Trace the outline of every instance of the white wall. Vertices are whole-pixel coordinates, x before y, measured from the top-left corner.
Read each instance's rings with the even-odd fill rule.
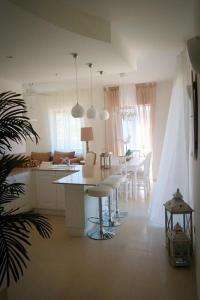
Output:
[[[153,139],[153,160],[152,167],[153,179],[156,179],[158,174],[159,167],[162,149],[165,132],[167,119],[168,115],[170,101],[172,86],[172,81],[165,81],[157,83],[156,94],[155,117],[154,115]]]
[[[196,265],[196,278],[198,294],[198,299],[200,299],[200,73],[198,76],[198,97],[199,101],[198,122],[199,122],[198,135],[199,146],[198,151],[198,160],[196,161],[192,160],[191,171],[190,169],[191,176],[191,180],[192,184],[191,189],[191,194],[194,204],[195,213],[194,211],[195,221],[195,243]],[[194,36],[200,36],[200,2],[199,0],[195,0],[194,13]]]
[[[20,93],[22,92],[21,85],[15,82],[5,80],[5,79],[0,78],[0,92],[3,93],[1,92],[11,91],[15,92]]]
[[[0,93],[10,91],[20,93],[22,93],[22,90],[21,85],[15,82],[8,81],[0,78]],[[11,153],[15,153],[14,154],[18,153],[22,153],[26,152],[26,146],[25,142],[23,143],[18,144],[11,142],[12,149]]]
[[[195,241],[195,248],[196,264],[197,284],[198,291],[199,297],[198,299],[200,299],[200,146],[199,144],[198,155],[198,160],[194,160],[191,156],[190,168],[191,168],[190,172],[191,178],[190,185],[191,183],[190,197],[192,197],[192,200],[194,204],[194,210],[195,225],[194,223],[195,229],[195,233],[194,237]],[[198,86],[199,92],[199,100],[200,98],[200,75],[199,78],[199,82]],[[199,123],[199,127],[198,138],[200,144],[200,125]],[[200,122],[200,108],[198,112],[198,118]],[[190,145],[191,150],[193,146],[194,145]],[[193,132],[190,133],[193,134]]]
[[[39,151],[43,152],[51,150],[50,129],[49,122],[49,115],[48,110],[53,104],[53,95],[51,92],[50,97],[46,96],[41,96],[37,95],[33,97],[27,97],[26,101],[28,105],[29,117],[38,120],[32,123],[36,132],[40,135],[39,145],[34,145],[33,143],[27,142],[27,152],[29,155],[31,151]],[[98,155],[104,150],[105,146],[104,134],[105,130],[105,125],[104,121],[99,120],[98,115],[95,120],[91,120],[86,118],[83,119],[84,125],[82,126],[92,126],[94,133],[94,141],[89,142],[90,149],[97,153]],[[103,96],[102,89],[98,87],[94,87],[93,91],[94,99],[94,107],[98,112],[103,109]],[[57,99],[61,96],[62,99],[66,99],[66,101],[71,108],[75,105],[76,101],[75,100],[74,90],[68,90],[64,92],[63,91],[56,93]],[[85,108],[85,112],[90,106],[90,100],[89,93],[88,89],[81,89],[80,92],[79,103]],[[84,145],[85,148],[85,142]]]

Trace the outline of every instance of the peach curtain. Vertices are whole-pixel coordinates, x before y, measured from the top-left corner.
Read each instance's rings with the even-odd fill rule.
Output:
[[[156,94],[156,83],[152,82],[153,83],[148,83],[136,84],[136,94],[138,110],[138,115],[139,125],[140,129],[141,139],[143,146],[147,150],[152,150],[153,146],[153,140],[154,122]]]
[[[105,145],[106,151],[112,152],[114,156],[122,155],[124,151],[123,150],[123,146],[122,142],[123,138],[123,134],[122,121],[119,115],[120,102],[119,93],[119,87],[117,86],[115,87],[109,87],[104,89],[105,95],[105,107],[108,111],[110,115],[110,118],[106,121],[105,128]]]
[[[151,105],[153,106],[155,102],[156,94],[156,83],[152,82],[154,83],[148,83],[136,84],[136,89],[137,105]]]

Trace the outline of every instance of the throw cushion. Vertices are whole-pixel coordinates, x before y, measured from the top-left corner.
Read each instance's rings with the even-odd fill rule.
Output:
[[[41,162],[41,161],[45,161],[46,162],[50,161],[51,157],[51,152],[31,152],[31,160],[37,160]]]
[[[55,151],[53,157],[53,164],[58,164],[62,163],[63,159],[63,158],[67,158],[71,159],[74,158],[75,154],[75,151],[71,152],[63,152]]]
[[[70,159],[70,164],[80,164],[81,158],[76,158],[78,157]],[[82,159],[83,159],[83,158],[82,157]]]

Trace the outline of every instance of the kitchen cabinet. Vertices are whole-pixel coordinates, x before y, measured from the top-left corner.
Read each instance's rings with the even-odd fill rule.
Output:
[[[35,174],[36,176],[36,208],[49,209],[56,209],[56,191],[54,186],[53,183],[52,184],[54,178],[52,172],[50,171],[39,171]]]
[[[34,205],[32,195],[32,186],[31,173],[28,169],[28,171],[25,171],[18,174],[8,176],[7,181],[10,183],[24,183],[24,188],[25,192],[19,196],[20,197],[16,199],[5,205],[7,211],[8,210],[13,209],[13,210],[17,209],[17,212],[23,212],[28,211],[32,209]]]
[[[63,171],[49,171],[37,170],[39,171],[35,171],[35,175],[36,197],[36,208],[43,209],[63,211],[65,210],[65,193],[64,186],[54,184],[53,181],[66,176],[70,174],[69,172]]]
[[[13,210],[17,209],[17,212],[22,212],[29,211],[35,208],[45,210],[51,210],[57,212],[64,212],[65,208],[65,190],[63,185],[57,185],[52,182],[70,174],[71,174],[71,171],[51,170],[29,170],[22,172],[20,170],[18,174],[8,176],[7,181],[10,183],[18,182],[19,183],[24,183],[25,194],[23,194],[17,199],[5,205],[6,211],[11,209]]]

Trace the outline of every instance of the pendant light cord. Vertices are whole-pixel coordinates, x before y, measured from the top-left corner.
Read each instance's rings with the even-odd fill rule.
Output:
[[[103,86],[103,71],[99,71],[99,72],[101,76],[101,86],[103,90],[103,93],[104,105],[103,107],[105,111],[105,92]]]
[[[79,98],[79,94],[78,79],[78,72],[77,68],[78,70],[77,65],[77,60],[78,54],[76,53],[73,54],[74,62],[75,69],[76,83],[76,91],[77,105],[78,103]]]
[[[92,78],[92,69],[93,65],[94,64],[90,63],[88,65],[90,69],[90,99],[92,107],[93,105],[93,90],[92,83],[93,85]]]

